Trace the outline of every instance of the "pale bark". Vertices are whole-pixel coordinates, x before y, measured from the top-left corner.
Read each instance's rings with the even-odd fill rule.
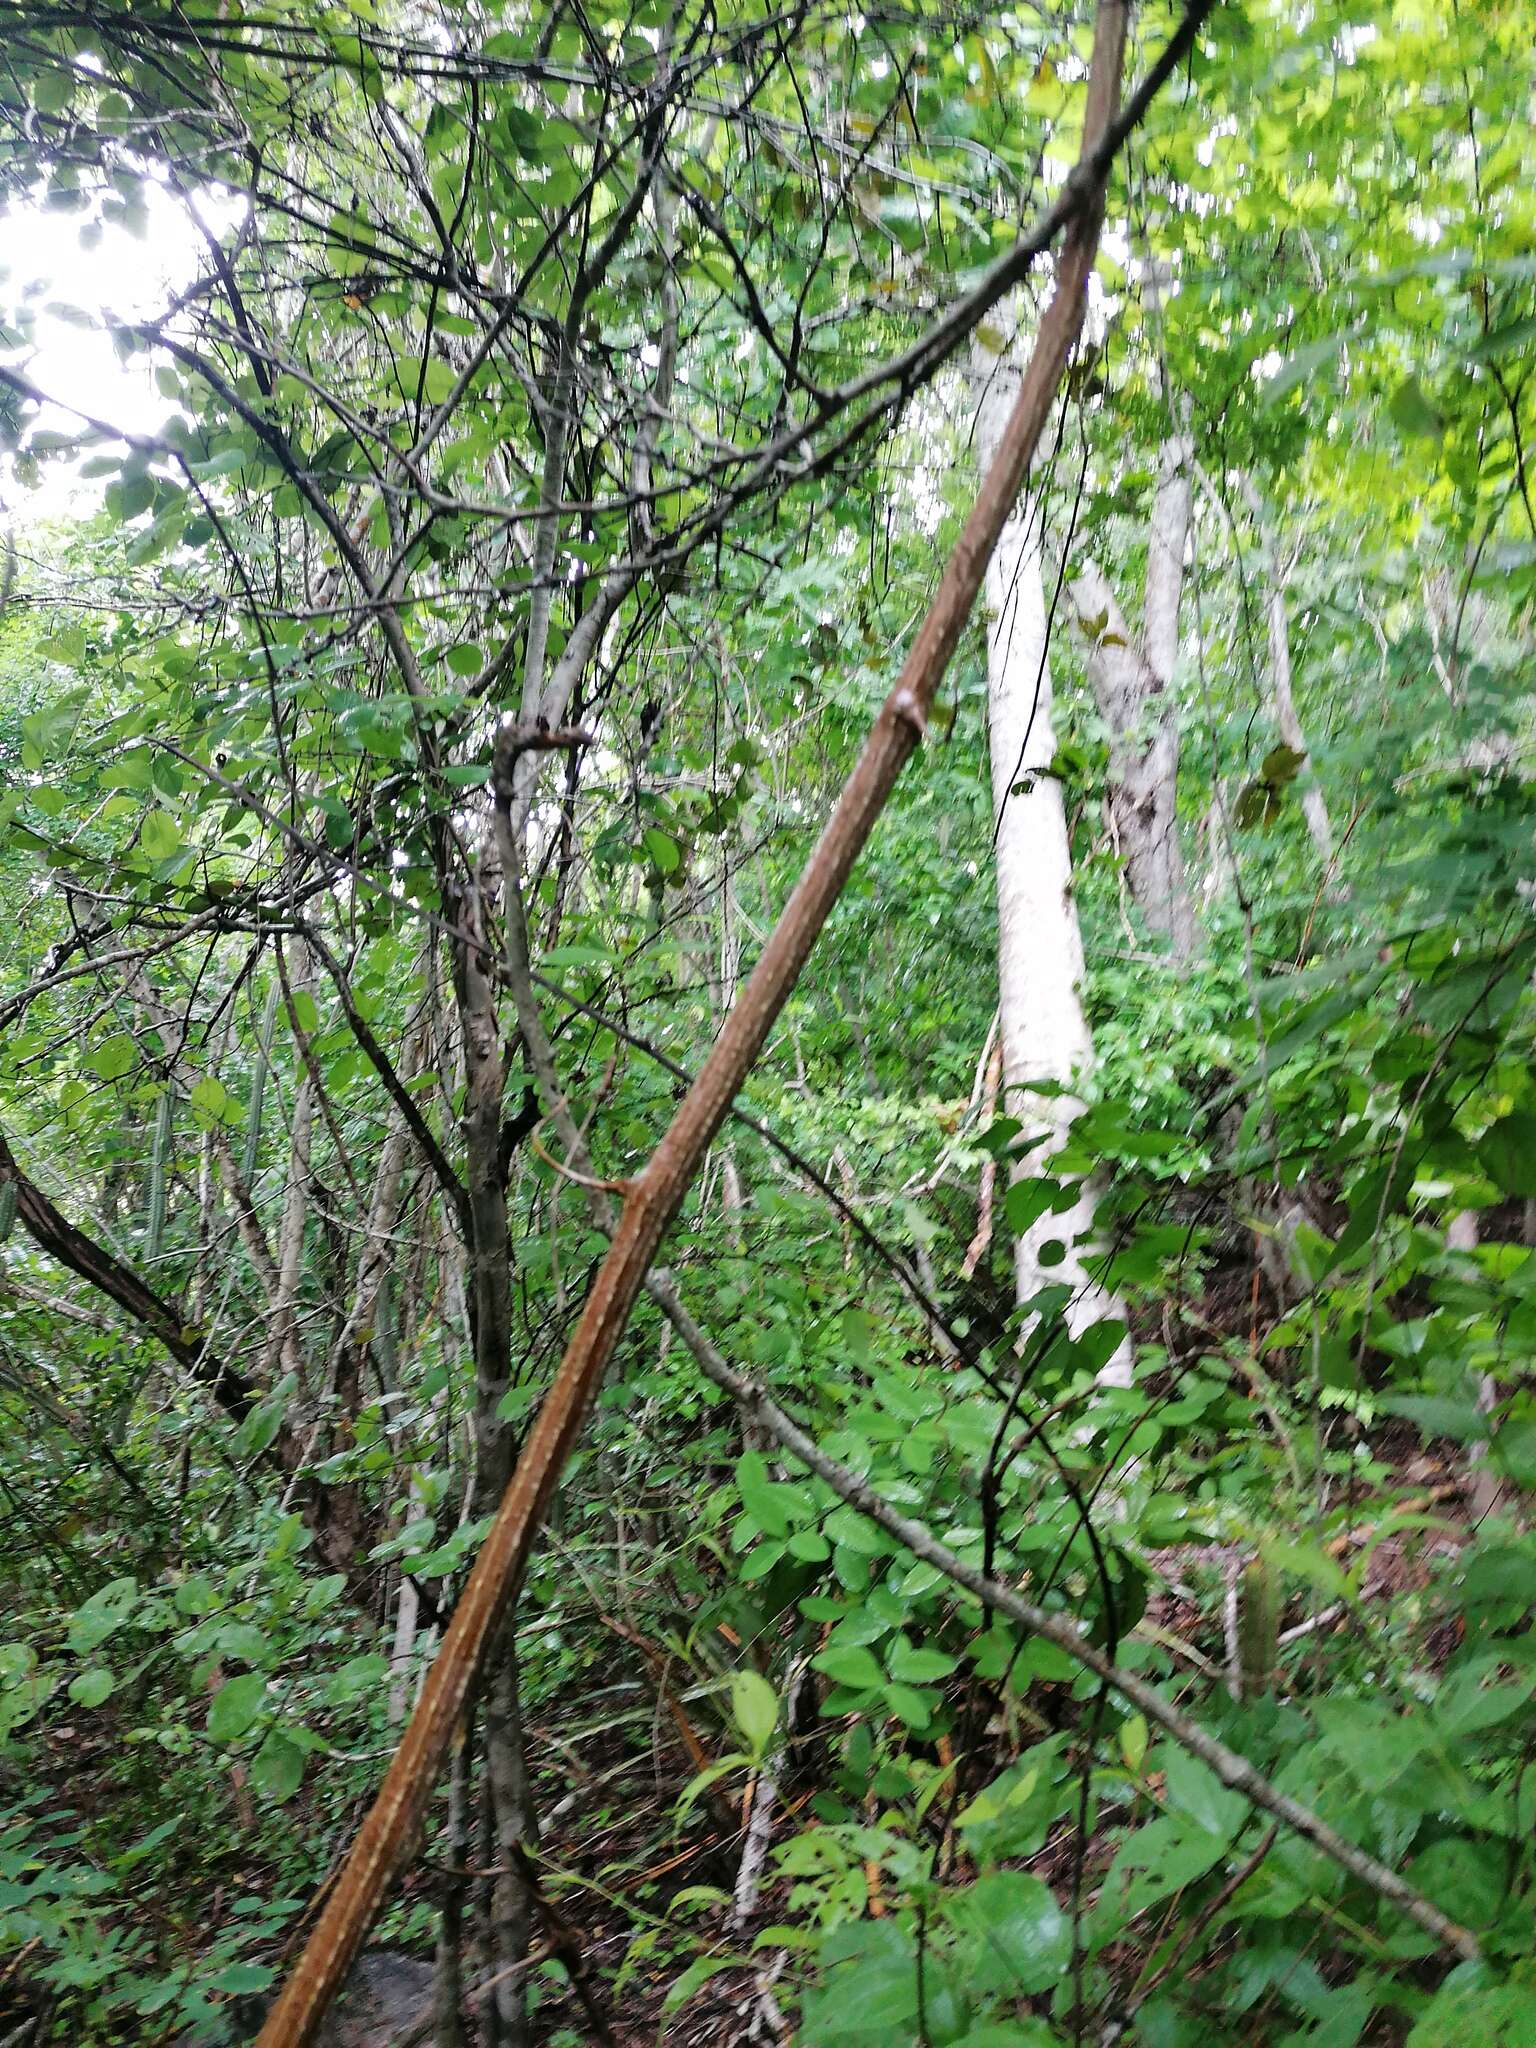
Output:
[[[1270,685],[1276,726],[1284,745],[1305,759],[1296,785],[1306,827],[1325,871],[1333,869],[1335,840],[1325,797],[1317,778],[1294,699],[1286,597],[1286,578],[1265,518],[1262,502],[1250,479],[1243,478],[1243,489],[1258,529],[1266,580],[1266,611]]]
[[[1177,660],[1180,604],[1191,509],[1188,445],[1178,435],[1166,443],[1148,531],[1148,554],[1141,641],[1136,642],[1108,579],[1096,562],[1085,562],[1069,587],[1069,596],[1087,641],[1086,666],[1110,739],[1109,809],[1133,897],[1149,929],[1167,942],[1175,959],[1183,964],[1197,950],[1198,928],[1187,882],[1177,819],[1178,724],[1169,690]]]
[[[976,1228],[961,1265],[961,1277],[969,1281],[992,1242],[997,1161],[989,1152],[983,1159],[979,1173]],[[981,1115],[988,1125],[992,1121],[1002,1080],[1002,1047],[1000,1033],[994,1024],[983,1063],[984,1073],[980,1101]]]
[[[1079,196],[1061,249],[1056,284],[1006,428],[918,633],[813,852],[709,1054],[640,1175],[626,1182],[618,1226],[458,1601],[403,1738],[339,1873],[313,1919],[304,1948],[258,2036],[259,2048],[304,2048],[313,2038],[413,1840],[473,1690],[501,1642],[545,1511],[657,1253],[742,1082],[761,1051],[903,768],[925,732],[937,690],[969,620],[988,563],[1039,445],[1081,324],[1100,228],[1127,23],[1125,0],[1099,0],[1084,120],[1085,149],[1074,178]],[[496,816],[509,897],[516,883],[516,793],[511,778],[494,777]],[[1208,9],[1195,0],[1152,73],[1165,77]],[[482,930],[457,949],[456,974],[485,944]],[[414,670],[413,658],[394,619],[401,667]],[[466,1103],[466,1139],[471,1158],[473,1106]],[[471,1204],[480,1191],[470,1173]],[[445,905],[460,919],[464,904]]]
[[[1056,750],[1042,570],[1026,507],[1019,506],[1006,523],[986,573],[989,738],[995,831],[1000,1027],[1005,1105],[1035,1140],[1013,1177],[1032,1180],[1045,1172],[1083,1106],[1080,1090],[1092,1074],[1093,1046],[1079,991],[1085,964],[1071,875],[1071,851],[1060,782],[1048,771]],[[1015,1296],[1022,1306],[1053,1283],[1074,1289],[1067,1324],[1074,1333],[1105,1318],[1122,1316],[1119,1304],[1090,1276],[1082,1253],[1095,1221],[1093,1191],[1085,1182],[1069,1210],[1044,1215],[1015,1239]],[[989,463],[1018,379],[1012,366],[978,353],[976,368],[984,380],[976,433],[978,461]],[[1118,1383],[1130,1380],[1130,1348],[1123,1345],[1106,1373]],[[1066,1246],[1059,1264],[1044,1264],[1047,1245]]]

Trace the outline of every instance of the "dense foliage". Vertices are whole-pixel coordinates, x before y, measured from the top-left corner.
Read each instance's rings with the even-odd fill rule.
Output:
[[[1527,790],[1536,527],[1526,466],[1536,313],[1530,21],[1515,0],[1227,0],[1117,159],[1089,324],[1029,488],[1051,602],[1058,738],[1097,1067],[1069,1148],[1043,1163],[989,1074],[998,994],[985,633],[968,635],[929,730],[663,1251],[698,1323],[829,1452],[970,1564],[1054,1610],[1476,1938],[1458,1959],[1364,1877],[1243,1797],[1059,1647],[988,1611],[796,1462],[708,1383],[651,1302],[630,1325],[382,1942],[438,1961],[437,2043],[762,2038],[829,2048],[1534,2040],[1536,1409],[1524,1348],[1536,1333],[1535,839]],[[605,1184],[642,1167],[807,857],[974,495],[972,362],[1050,279],[1011,260],[1080,148],[1091,10],[331,4],[1,5],[0,215],[109,252],[177,218],[184,261],[153,314],[62,310],[29,275],[0,273],[0,381],[10,565],[0,617],[0,887],[9,937],[0,1020],[0,2041],[247,2040],[377,1779],[604,1249],[502,966],[507,924],[524,922],[561,1088]],[[1104,799],[1116,756],[1061,589],[1090,553],[1134,601],[1164,444],[1187,435],[1194,492],[1177,671],[1178,822],[1201,938],[1185,963],[1151,931]],[[1097,1184],[1103,1271],[1134,1336],[1134,1383],[1103,1374],[1121,1326],[1069,1327],[1067,1285],[1016,1301],[1011,1242]],[[145,432],[54,375],[49,340],[69,318],[100,324],[161,422]],[[1129,79],[1144,75],[1179,14],[1149,3],[1134,18]]]

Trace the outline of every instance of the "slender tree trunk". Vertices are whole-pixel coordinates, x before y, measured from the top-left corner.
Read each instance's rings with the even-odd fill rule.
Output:
[[[1177,659],[1179,612],[1191,507],[1188,445],[1180,435],[1166,443],[1148,533],[1148,558],[1141,643],[1136,644],[1109,581],[1096,563],[1085,563],[1069,588],[1072,604],[1087,640],[1087,669],[1110,739],[1110,813],[1134,899],[1150,931],[1167,942],[1176,961],[1186,963],[1198,946],[1198,927],[1186,877],[1177,816],[1179,738],[1176,711],[1169,689]]]
[[[1294,700],[1285,585],[1286,581],[1260,499],[1251,479],[1243,478],[1243,489],[1259,531],[1266,583],[1266,612],[1270,683],[1276,727],[1285,746],[1306,759],[1296,785],[1306,827],[1325,871],[1332,869],[1335,841],[1325,797],[1316,774]]]
[[[453,1757],[450,1775],[448,1816],[441,1848],[446,1867],[435,1952],[432,2048],[463,2048],[464,2036],[461,2018],[463,1984],[462,1951],[465,1894],[468,1882],[466,1871],[470,1847],[471,1765],[476,1725],[471,1711]]]
[[[484,857],[476,889],[460,898],[459,921],[470,937],[456,947],[455,972],[466,1079],[463,1125],[471,1230],[469,1254],[470,1312],[476,1375],[475,1428],[476,1455],[471,1510],[476,1518],[493,1513],[512,1474],[514,1443],[500,1408],[510,1385],[512,1308],[509,1227],[501,1150],[501,1126],[505,1096],[505,1065],[486,932],[485,893],[491,882],[492,858]],[[502,1616],[488,1658],[483,1694],[483,1743],[498,1871],[491,1897],[492,1968],[500,1977],[488,2007],[493,2048],[523,2048],[529,2037],[525,1962],[529,1936],[529,1904],[516,1864],[516,1850],[531,1839],[528,1784],[518,1701],[514,1601]]]
[[[1094,1050],[1079,991],[1085,965],[1071,875],[1071,854],[1061,786],[1048,770],[1055,752],[1046,614],[1039,553],[1030,533],[1027,506],[1019,505],[1007,521],[986,572],[989,734],[996,849],[1000,1023],[1005,1103],[1037,1142],[1015,1172],[1015,1179],[1033,1180],[1045,1171],[1083,1105],[1077,1090],[1091,1074]],[[1015,1237],[1015,1296],[1025,1305],[1044,1287],[1065,1282],[1075,1289],[1067,1324],[1075,1331],[1120,1312],[1118,1305],[1089,1275],[1082,1258],[1083,1241],[1092,1237],[1094,1214],[1093,1190],[1085,1183],[1066,1212],[1048,1212]],[[1017,374],[1006,362],[981,356],[978,366],[986,378],[977,423],[977,459],[989,464],[1012,401]],[[1113,1363],[1116,1379],[1129,1379],[1130,1352],[1124,1346]],[[1052,1244],[1065,1244],[1066,1256],[1054,1265],[1044,1263]],[[1061,1092],[1034,1094],[1039,1083]]]
[[[1085,148],[1052,293],[1010,417],[930,608],[813,852],[712,1049],[640,1176],[626,1182],[618,1227],[459,1600],[403,1738],[342,1868],[310,1927],[305,1947],[262,2028],[258,2048],[306,2048],[322,2020],[415,1834],[470,1697],[515,1605],[538,1526],[661,1243],[736,1093],[766,1040],[907,759],[926,730],[937,688],[966,627],[988,564],[1032,462],[1080,327],[1100,228],[1127,23],[1126,0],[1099,0],[1084,119]],[[493,767],[498,831],[509,888],[515,883],[518,790]],[[1194,0],[1143,88],[1165,77],[1188,49],[1209,5]],[[484,933],[473,933],[459,959],[479,962]]]

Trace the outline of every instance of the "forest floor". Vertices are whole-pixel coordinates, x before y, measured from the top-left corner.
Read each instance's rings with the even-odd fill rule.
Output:
[[[698,1770],[640,1657],[625,1657],[622,1680],[598,1693],[606,1725],[582,1736],[593,1715],[593,1695],[543,1702],[530,1715],[529,1744],[541,1811],[550,1815],[539,1851],[548,1877],[543,1942],[579,1955],[590,2001],[586,2010],[562,1967],[547,1961],[538,1973],[535,2036],[540,2048],[601,2040],[604,2026],[613,2048],[721,2048],[757,2042],[787,2048],[794,2033],[772,1993],[783,1952],[765,1948],[757,1963],[721,1969],[669,2014],[666,1996],[690,1964],[707,1953],[749,1954],[754,1930],[790,1918],[786,1884],[769,1869],[746,1930],[728,1928],[728,1907],[678,1902],[682,1893],[706,1886],[729,1898],[735,1883],[743,1829],[725,1780],[678,1821],[677,1798]],[[1373,1541],[1359,1598],[1364,1607],[1427,1585],[1433,1554],[1457,1548],[1476,1519],[1463,1462],[1427,1450],[1412,1425],[1382,1417],[1368,1431],[1368,1449],[1400,1511],[1433,1516],[1445,1526],[1376,1535],[1375,1518],[1368,1508],[1327,1546],[1346,1565]],[[1147,1559],[1154,1575],[1141,1628],[1207,1683],[1225,1684],[1232,1662],[1227,1592],[1245,1557],[1232,1545],[1196,1544],[1153,1552]],[[52,1729],[43,1773],[59,1803],[84,1818],[109,1790],[93,1766],[110,1762],[110,1729],[96,1749],[68,1724]],[[0,1974],[0,2044],[39,2010],[22,1952]],[[1065,1894],[1080,1860],[1073,1827],[1064,1822],[1026,1867]],[[1350,1615],[1315,1598],[1281,1616],[1281,1641],[1352,1627]],[[1256,1304],[1246,1283],[1221,1300],[1208,1293],[1200,1319],[1210,1331],[1218,1317],[1245,1336]],[[1110,1849],[1091,1841],[1080,1850],[1084,1896],[1090,1898]],[[431,1899],[438,1877],[421,1868],[405,1886],[406,1903]],[[1433,1664],[1456,1648],[1456,1626],[1424,1645]],[[792,1813],[815,1788],[787,1780],[781,1795]],[[145,1900],[145,1914],[162,1922],[178,1902]],[[390,2048],[389,2034],[356,2036],[356,2048]],[[191,1923],[205,1930],[219,1910],[216,1900]],[[241,1872],[242,1888],[264,1888],[261,1873]],[[476,1970],[465,1969],[472,2013]],[[146,2022],[145,2043],[167,2039]],[[1010,1760],[1002,1753],[988,1759],[993,1773]],[[54,2036],[44,2031],[27,2048],[43,2048]],[[272,1871],[268,1889],[290,1881]]]

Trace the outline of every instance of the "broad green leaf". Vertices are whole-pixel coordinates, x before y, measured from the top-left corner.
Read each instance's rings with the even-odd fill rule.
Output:
[[[173,819],[163,809],[151,808],[144,816],[140,830],[140,846],[149,858],[156,861],[172,857],[181,850],[183,843],[181,832]]]
[[[1335,360],[1352,338],[1347,332],[1339,332],[1312,343],[1295,352],[1265,383],[1260,394],[1260,404],[1268,407],[1297,386],[1313,381],[1319,373],[1332,367]]]
[[[1489,1175],[1504,1192],[1527,1199],[1536,1198],[1536,1114],[1520,1110],[1496,1121],[1477,1143],[1478,1157]]]
[[[267,1735],[251,1760],[250,1773],[252,1787],[258,1795],[277,1804],[285,1802],[298,1790],[303,1778],[307,1752],[282,1729],[273,1728]]]
[[[976,1990],[1010,1996],[1045,1991],[1059,1979],[1071,1958],[1071,1924],[1048,1886],[1038,1878],[1022,1872],[1004,1871],[985,1876],[946,1900],[945,1916],[965,1941],[965,1978]]]
[[[261,1673],[248,1673],[226,1680],[212,1699],[207,1716],[207,1732],[211,1741],[227,1746],[238,1740],[253,1726],[263,1710],[267,1691],[267,1680]]]
[[[274,1981],[275,1971],[270,1965],[248,1962],[228,1964],[209,1978],[210,1988],[230,1997],[247,1995],[262,1992]]]
[[[681,851],[676,841],[657,827],[647,827],[643,835],[643,843],[652,863],[661,874],[669,875],[677,872],[681,865]]]
[[[85,1653],[95,1649],[128,1621],[140,1603],[139,1584],[132,1576],[111,1581],[75,1610],[68,1627],[68,1647],[78,1653]]]
[[[812,1658],[813,1666],[840,1684],[862,1690],[878,1687],[885,1683],[885,1676],[880,1665],[869,1650],[855,1645],[830,1647]]]
[[[94,1667],[77,1675],[68,1687],[69,1697],[77,1704],[86,1708],[98,1707],[111,1696],[116,1686],[116,1680],[110,1671],[101,1667]]]
[[[136,1063],[137,1051],[134,1040],[128,1034],[117,1034],[103,1042],[96,1050],[92,1062],[96,1072],[104,1080],[110,1081],[120,1078],[130,1072]]]
[[[732,1715],[754,1756],[761,1757],[765,1752],[778,1721],[779,1701],[773,1687],[759,1673],[749,1670],[740,1670],[732,1674],[730,1691]]]

